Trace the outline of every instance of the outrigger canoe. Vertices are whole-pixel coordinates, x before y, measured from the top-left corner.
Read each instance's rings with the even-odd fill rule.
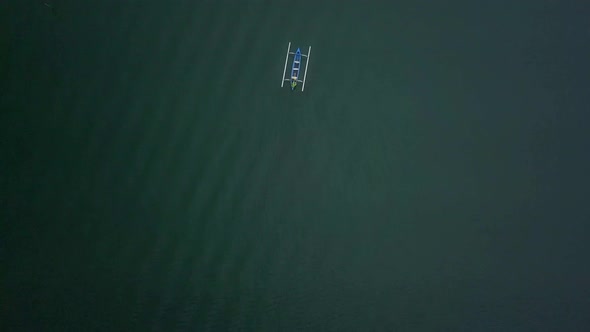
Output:
[[[291,41],[289,43],[285,60],[285,63],[281,85],[282,88],[285,81],[290,81],[291,90],[296,90],[298,83],[302,83],[301,91],[303,91],[305,87],[306,77],[309,61],[311,50],[311,46],[309,46],[308,54],[302,54],[300,48],[297,48],[296,52],[290,52]],[[290,77],[286,78],[286,73],[288,61],[290,55],[293,55],[293,59],[291,73]],[[306,57],[305,69],[302,81],[300,78],[301,65],[302,57]]]

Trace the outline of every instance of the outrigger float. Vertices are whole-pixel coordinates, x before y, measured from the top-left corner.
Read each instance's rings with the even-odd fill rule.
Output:
[[[298,83],[302,83],[301,91],[303,92],[304,90],[308,66],[311,50],[311,46],[309,46],[308,54],[302,54],[300,48],[297,48],[296,52],[291,52],[290,50],[291,42],[289,42],[288,47],[285,63],[283,75],[281,83],[281,87],[283,87],[286,80],[290,82],[291,89],[293,92],[296,88]],[[285,77],[289,55],[293,55],[293,59],[291,73],[290,79]],[[298,79],[300,75],[301,61],[302,57],[306,58],[305,70],[304,73],[303,80]]]

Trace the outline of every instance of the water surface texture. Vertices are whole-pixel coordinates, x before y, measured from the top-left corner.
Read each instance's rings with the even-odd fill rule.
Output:
[[[590,329],[589,205],[589,49],[588,8],[583,2],[537,1],[308,1],[232,0],[210,1],[8,1],[0,5],[1,189],[2,323],[10,331],[586,331]],[[288,43],[312,52],[304,92],[279,87]]]

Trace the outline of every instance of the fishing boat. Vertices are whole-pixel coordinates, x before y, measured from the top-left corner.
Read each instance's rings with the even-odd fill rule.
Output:
[[[298,47],[294,55],[294,59],[292,65],[290,84],[291,84],[291,90],[295,90],[298,81],[300,69],[301,55],[301,51]]]
[[[283,75],[281,83],[281,87],[283,88],[285,80],[290,82],[291,90],[294,91],[299,83],[302,83],[301,91],[303,91],[305,87],[306,77],[309,61],[311,50],[311,46],[309,46],[308,54],[302,54],[299,47],[294,53],[290,51],[291,42],[289,42],[288,47],[285,63]],[[290,78],[285,78],[288,60],[290,55],[293,55],[293,60],[292,65],[291,74]],[[306,58],[305,69],[304,73],[303,80],[300,79],[300,73],[302,56]]]

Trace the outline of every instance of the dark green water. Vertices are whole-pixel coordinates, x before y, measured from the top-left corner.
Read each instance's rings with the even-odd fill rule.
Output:
[[[10,331],[582,331],[590,328],[587,312],[590,301],[588,174],[589,46],[588,6],[546,1],[480,3],[469,1],[372,2],[301,1],[295,6],[289,1],[53,1],[51,9],[39,1],[8,1],[0,5],[1,181],[2,324]],[[295,47],[313,48],[304,92],[279,88],[288,41]]]

